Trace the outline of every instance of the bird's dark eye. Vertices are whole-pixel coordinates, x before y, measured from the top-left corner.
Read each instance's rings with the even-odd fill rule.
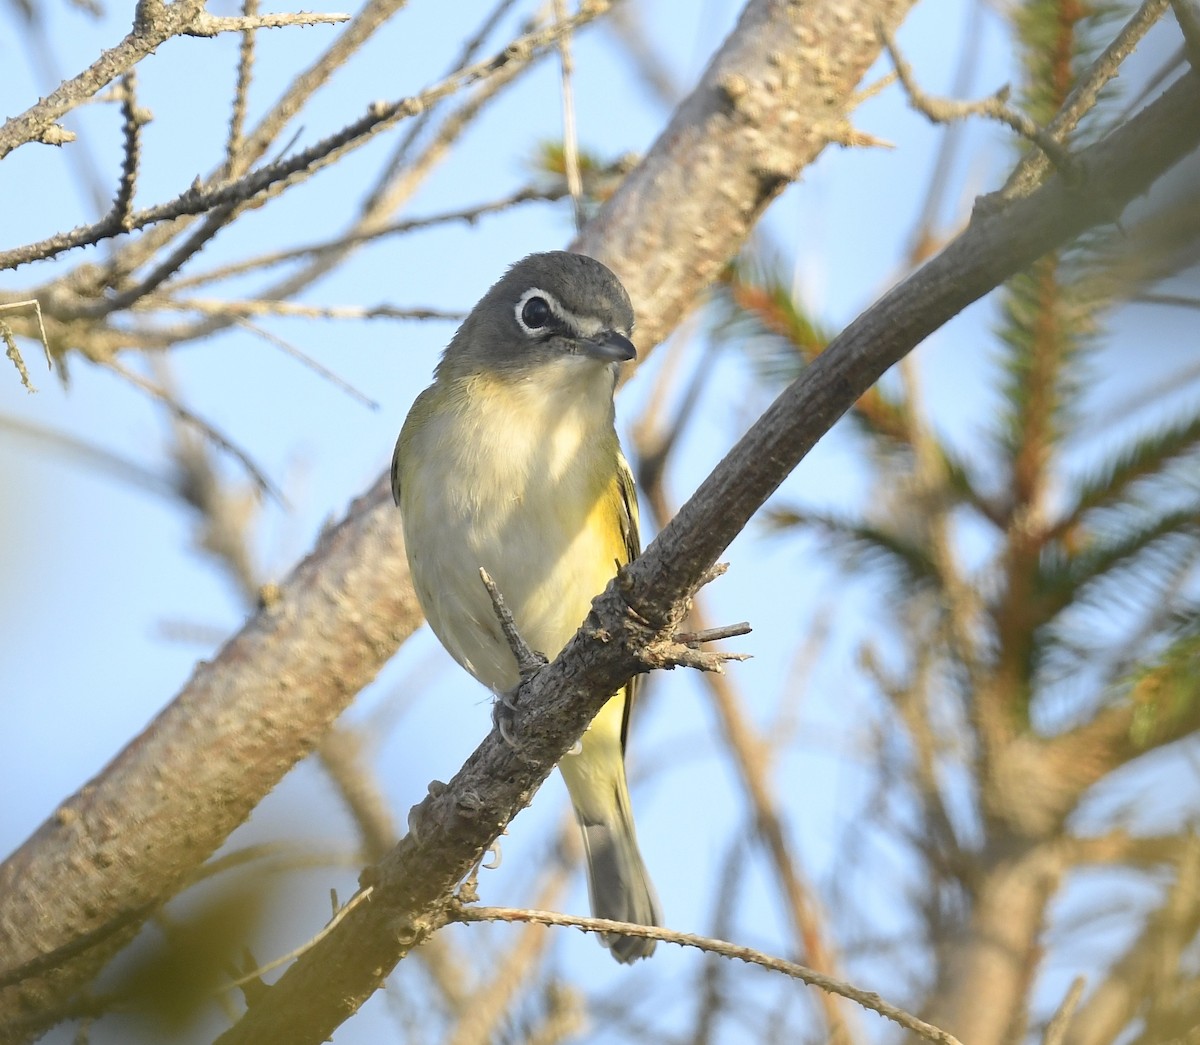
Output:
[[[552,317],[552,311],[547,301],[543,297],[533,296],[526,301],[521,312],[521,319],[526,328],[533,330],[544,328]]]

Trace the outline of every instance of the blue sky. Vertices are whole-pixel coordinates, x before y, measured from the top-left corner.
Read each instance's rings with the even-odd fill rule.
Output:
[[[8,852],[145,725],[246,613],[227,581],[193,546],[193,520],[177,503],[33,443],[5,436],[0,476],[7,494],[0,551],[4,652],[0,674],[6,728],[0,740],[0,848]],[[321,529],[385,468],[399,425],[451,332],[453,324],[272,319],[264,323],[380,404],[371,411],[270,346],[241,330],[169,353],[170,373],[191,407],[251,452],[286,493],[288,505],[266,504],[255,530],[254,552],[265,579],[281,579]],[[723,622],[750,619],[756,632],[736,644],[755,658],[732,669],[758,721],[768,722],[788,689],[796,646],[835,605],[830,648],[797,700],[798,741],[782,754],[775,774],[808,874],[822,881],[864,798],[868,719],[847,726],[846,717],[867,712],[852,658],[877,592],[847,582],[793,541],[767,537],[754,525],[728,552],[733,569],[708,595],[712,615]],[[894,143],[894,150],[830,148],[771,209],[766,228],[794,261],[800,293],[828,326],[841,327],[894,279],[928,176],[937,134],[891,89],[861,107],[855,125]],[[712,716],[696,681],[679,671],[659,680],[636,731],[630,762],[636,780],[657,768],[633,794],[643,847],[672,926],[707,931],[714,876],[732,833],[746,828],[743,803],[712,738]],[[370,246],[303,296],[308,303],[467,309],[511,261],[531,251],[562,247],[572,236],[568,207],[530,208]],[[411,640],[347,715],[349,723],[371,723],[401,704],[370,753],[399,821],[433,778],[447,779],[489,727],[488,697],[424,633]],[[139,67],[141,100],[156,116],[146,131],[139,204],[172,197],[219,155],[238,41],[174,39]],[[548,60],[496,103],[399,216],[416,216],[491,199],[525,183],[538,143],[561,134],[557,64]],[[488,5],[416,2],[376,38],[297,122],[298,145],[309,144],[358,115],[371,100],[411,94],[439,76]],[[167,474],[162,412],[116,377],[75,357],[66,389],[26,350],[38,395],[23,393],[13,373],[0,387],[0,414],[75,435],[160,476]],[[256,250],[312,241],[343,226],[395,136],[374,143],[213,242],[187,271],[200,271]],[[647,150],[665,121],[665,108],[645,96],[607,30],[592,28],[575,43],[577,119],[583,146],[606,156]],[[940,332],[916,355],[938,426],[971,446],[986,432],[990,307],[984,302]],[[94,217],[73,187],[61,152],[27,145],[0,166],[0,246],[19,244]],[[723,354],[670,481],[672,496],[683,499],[768,401],[740,358]],[[234,840],[307,837],[349,846],[353,833],[318,769],[303,764],[268,798]],[[638,6],[677,83],[690,87],[737,14],[735,2],[656,0]],[[928,90],[948,91],[968,12],[962,0],[929,0],[914,11],[898,38]],[[844,507],[861,503],[866,484],[851,442],[836,432],[800,467],[780,495]],[[260,959],[289,950],[321,925],[331,882],[349,896],[353,867],[292,875],[285,896],[295,915],[271,926],[255,946]],[[507,903],[566,801],[556,777],[510,831],[504,868],[483,880],[484,902]],[[74,72],[124,34],[130,12],[120,4],[99,22],[62,3],[44,7],[59,71]],[[971,125],[942,220],[964,219],[973,194],[997,186],[1011,151],[1000,130]],[[325,43],[334,30],[319,27],[263,33],[251,119]],[[48,91],[16,37],[11,15],[0,48],[3,111],[14,114]],[[780,945],[779,915],[758,861],[737,922],[746,943]],[[106,183],[111,185],[120,154],[115,107],[98,105],[68,123],[82,132]],[[1005,28],[985,10],[972,94],[989,92],[1011,78]],[[568,969],[596,983],[640,975],[612,965],[592,941],[564,932],[556,943]],[[907,870],[897,853],[869,850],[872,910],[886,920],[888,891]],[[334,1038],[338,1043],[386,1040],[387,1000],[377,999]],[[621,395],[621,425],[637,417],[663,359],[661,350]],[[28,286],[84,258],[80,252],[6,276],[5,287]],[[694,958],[666,949],[650,974],[664,981],[694,968]],[[580,875],[566,907],[587,907]],[[231,482],[245,479],[225,460]]]

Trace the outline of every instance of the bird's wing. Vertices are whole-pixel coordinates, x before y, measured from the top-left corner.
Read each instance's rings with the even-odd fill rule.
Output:
[[[618,467],[617,482],[619,493],[620,525],[628,563],[640,554],[639,511],[633,475],[624,455],[618,449]],[[626,698],[623,710],[621,729],[621,747],[625,750],[631,710],[640,687],[642,676],[638,675],[630,679],[625,686]]]
[[[431,411],[433,385],[429,387],[417,396],[413,403],[400,431],[393,454],[390,473],[391,487],[394,501],[398,507],[401,501],[401,471],[402,459],[407,452],[414,433],[426,424]]]
[[[617,479],[620,496],[621,526],[622,535],[627,555],[626,562],[631,561],[640,554],[639,513],[635,484],[631,470],[623,454],[618,449],[618,474]]]
[[[393,455],[390,474],[391,478],[391,489],[394,501],[398,507],[400,503],[400,442],[398,438]]]

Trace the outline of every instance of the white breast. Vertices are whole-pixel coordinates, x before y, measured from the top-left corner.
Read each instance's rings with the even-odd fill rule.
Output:
[[[578,357],[568,357],[539,370],[533,382],[468,379],[452,389],[435,386],[421,398],[406,423],[400,472],[401,507],[412,575],[429,622],[443,644],[464,667],[492,689],[507,690],[518,682],[515,665],[479,576],[481,566],[493,576],[527,642],[552,659],[581,624],[592,600],[613,576],[621,548],[619,516],[609,507],[618,446],[612,424],[612,369]]]

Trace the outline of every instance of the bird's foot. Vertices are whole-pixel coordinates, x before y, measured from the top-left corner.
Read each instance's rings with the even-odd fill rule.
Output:
[[[516,718],[518,711],[517,695],[520,687],[497,693],[493,706],[493,724],[500,734],[505,743],[512,749],[519,752],[519,746],[515,736],[516,730]]]
[[[521,682],[513,689],[497,692],[493,707],[493,724],[508,747],[519,755],[523,754],[520,740],[517,719],[520,712],[519,700],[520,688],[524,681],[550,662],[541,652],[531,651],[531,657],[527,664],[521,668]]]

